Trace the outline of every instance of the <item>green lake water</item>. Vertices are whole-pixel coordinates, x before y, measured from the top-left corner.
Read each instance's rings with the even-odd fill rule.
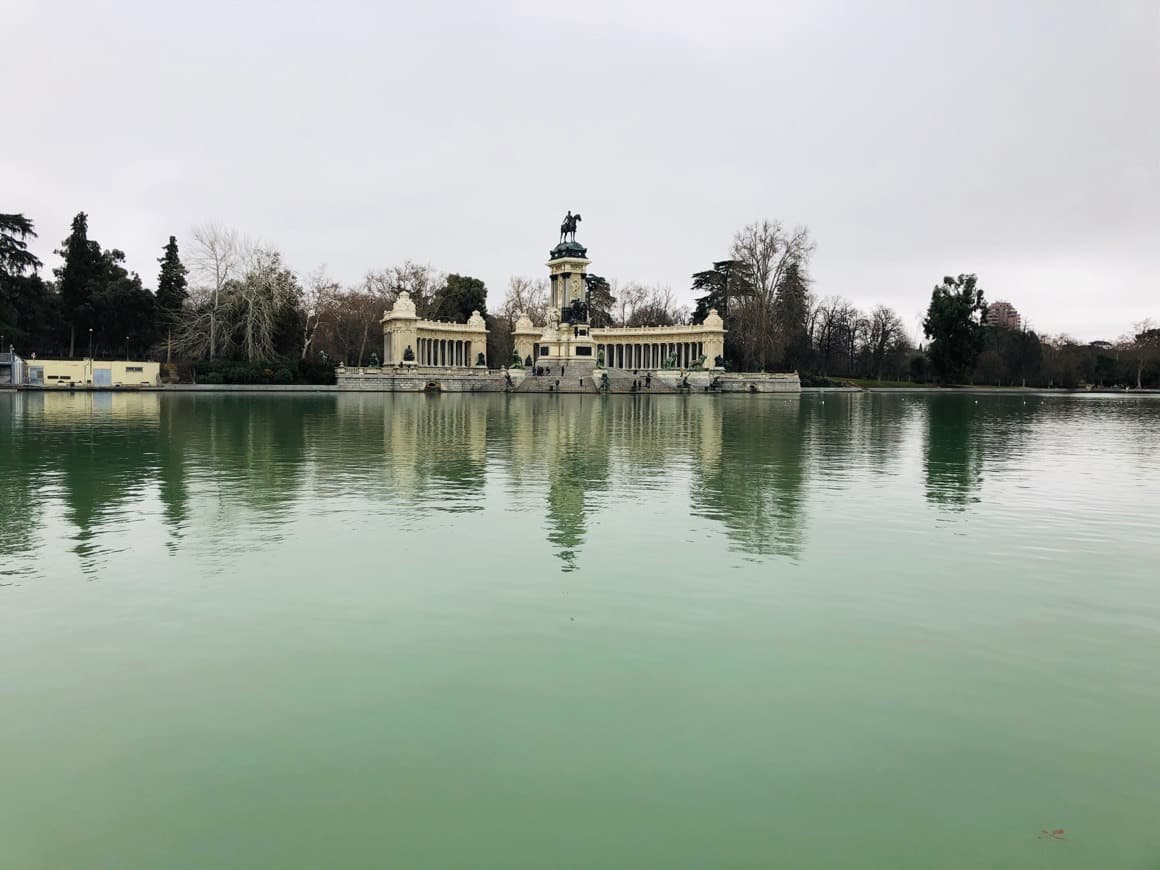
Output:
[[[45,868],[1160,868],[1160,400],[1139,397],[807,394],[800,397],[0,394],[0,869]]]

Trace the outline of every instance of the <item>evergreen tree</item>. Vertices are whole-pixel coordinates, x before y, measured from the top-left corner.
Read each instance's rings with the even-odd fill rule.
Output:
[[[175,236],[171,235],[164,249],[164,255],[158,261],[161,265],[156,295],[156,311],[159,330],[164,330],[172,325],[181,311],[188,294],[187,289],[187,270],[180,259]]]
[[[154,295],[143,286],[139,275],[129,272],[124,266],[125,255],[121,250],[111,249],[102,252],[99,264],[100,270],[93,283],[93,292],[89,303],[93,313],[94,353],[118,357],[125,353],[138,356],[147,352],[154,343],[155,337],[156,304]]]
[[[4,338],[2,351],[13,345],[26,354],[35,351],[42,354],[56,349],[55,333],[59,324],[57,297],[51,285],[44,282],[36,272],[42,265],[40,260],[27,249],[28,240],[38,237],[32,221],[21,214],[0,214],[0,333]]]
[[[9,276],[22,276],[25,272],[38,270],[43,263],[27,250],[27,239],[37,237],[32,221],[19,214],[0,214],[0,275]]]
[[[923,324],[925,336],[931,340],[928,354],[936,376],[944,383],[963,383],[973,371],[983,348],[984,334],[981,320],[986,308],[982,290],[977,287],[977,276],[973,274],[960,274],[957,278],[946,276],[941,285],[934,287],[928,312]]]
[[[613,321],[612,313],[616,300],[612,295],[609,283],[604,277],[589,274],[586,278],[587,290],[587,299],[590,325],[595,328],[605,328],[611,326]]]
[[[460,322],[466,322],[473,311],[478,310],[486,319],[486,287],[480,279],[456,274],[449,274],[444,285],[436,294],[433,305],[432,318]]]
[[[730,316],[730,296],[733,291],[738,262],[734,260],[715,261],[712,269],[696,273],[692,277],[693,292],[703,294],[696,299],[696,304],[693,314],[693,321],[697,323],[702,322],[710,310],[715,308],[723,320]]]
[[[807,323],[810,306],[808,280],[800,263],[791,262],[786,268],[779,282],[774,302],[774,317],[784,355],[782,367],[786,370],[799,370],[807,362],[810,350]]]
[[[71,328],[70,355],[74,353],[75,335],[94,327],[94,314],[92,300],[95,286],[103,269],[101,252],[98,244],[87,237],[87,214],[80,212],[73,218],[70,235],[62,242],[62,248],[54,252],[64,258],[62,266],[54,270],[57,277],[63,317]]]

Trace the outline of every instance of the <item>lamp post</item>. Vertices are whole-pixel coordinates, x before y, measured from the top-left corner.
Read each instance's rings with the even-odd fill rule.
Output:
[[[125,344],[126,362],[130,361],[129,360],[129,337],[128,334],[125,338]]]
[[[89,350],[88,354],[90,361],[92,360],[93,350],[93,328],[90,327],[88,330],[89,334]]]

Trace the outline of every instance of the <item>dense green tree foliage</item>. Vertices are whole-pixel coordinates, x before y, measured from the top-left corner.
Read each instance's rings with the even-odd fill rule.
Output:
[[[693,316],[694,322],[702,322],[709,312],[715,308],[721,318],[728,318],[730,311],[729,302],[732,276],[737,268],[737,260],[721,260],[713,263],[712,269],[695,273],[692,277],[692,291],[697,295]]]
[[[483,281],[474,277],[449,274],[443,286],[436,292],[431,315],[434,319],[441,319],[465,323],[476,309],[486,318],[487,312],[486,305],[487,291]]]
[[[152,293],[143,286],[139,276],[125,270],[125,254],[118,249],[103,250],[98,242],[88,237],[88,216],[81,211],[73,219],[70,233],[56,253],[63,258],[62,265],[55,269],[62,325],[68,330],[68,351],[71,356],[79,352],[97,355],[145,354],[150,350],[155,338],[155,300]]]
[[[987,307],[975,274],[960,274],[957,278],[948,276],[933,290],[930,305],[923,325],[925,336],[932,340],[928,353],[935,375],[944,383],[963,383],[973,371],[983,348],[983,334],[982,317]]]
[[[63,264],[54,270],[57,280],[63,318],[75,336],[76,332],[84,333],[93,326],[94,318],[92,299],[102,268],[100,247],[96,242],[88,240],[88,218],[86,213],[80,212],[73,218],[70,234],[55,253],[63,258]]]
[[[187,270],[181,261],[175,236],[171,235],[164,249],[164,255],[158,260],[161,265],[156,296],[157,324],[160,331],[171,327],[177,320],[188,297],[187,284]]]
[[[100,252],[98,268],[87,304],[91,314],[93,354],[112,356],[126,355],[139,357],[150,352],[156,338],[155,325],[155,296],[143,286],[140,277],[124,269],[125,254],[119,250],[113,249]],[[78,332],[77,341],[82,339]]]
[[[588,290],[589,320],[592,327],[597,328],[605,328],[613,325],[613,313],[616,303],[616,299],[613,295],[609,282],[602,276],[588,275]]]
[[[9,276],[22,275],[28,272],[36,272],[42,265],[41,261],[26,248],[28,239],[37,237],[32,221],[21,214],[0,214],[0,275]]]
[[[808,322],[810,311],[810,292],[803,262],[792,261],[787,266],[779,281],[773,305],[774,321],[782,353],[780,369],[795,371],[808,363],[810,347],[808,332]]]
[[[58,297],[51,285],[45,283],[37,273],[43,263],[27,249],[28,240],[37,238],[33,222],[21,214],[0,214],[0,335],[3,341],[2,351],[13,345],[21,350],[34,346],[46,347],[55,343],[60,321]]]

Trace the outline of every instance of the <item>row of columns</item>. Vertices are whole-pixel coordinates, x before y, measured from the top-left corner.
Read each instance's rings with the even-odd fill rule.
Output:
[[[424,366],[449,367],[466,367],[474,365],[473,352],[473,342],[465,340],[419,338],[416,359],[417,364]]]
[[[598,345],[598,352],[604,353],[605,367],[623,369],[658,369],[664,365],[669,356],[676,354],[676,367],[687,368],[694,364],[703,353],[704,342],[667,342],[665,343],[619,343]]]

